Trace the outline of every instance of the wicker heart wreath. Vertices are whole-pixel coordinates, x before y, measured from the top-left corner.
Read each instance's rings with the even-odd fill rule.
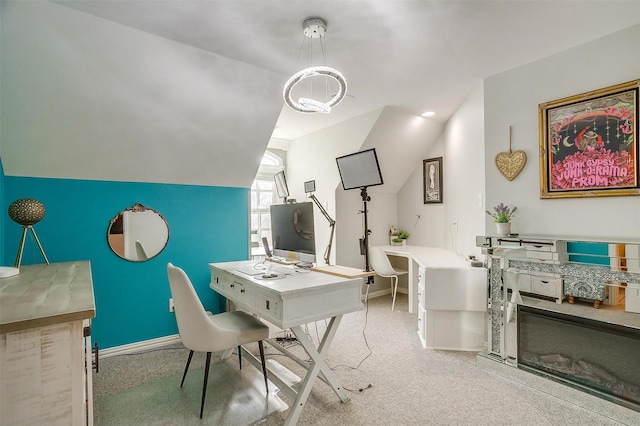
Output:
[[[519,174],[526,164],[526,153],[521,150],[512,151],[511,146],[511,125],[509,131],[509,152],[500,152],[496,155],[495,160],[496,166],[499,171],[507,180],[511,181]]]

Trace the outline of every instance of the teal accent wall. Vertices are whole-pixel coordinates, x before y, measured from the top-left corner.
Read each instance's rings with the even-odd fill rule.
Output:
[[[608,245],[601,243],[579,242],[567,242],[567,250],[569,254],[570,252],[569,259],[571,261],[585,263],[606,265],[610,265],[609,250]]]
[[[97,316],[93,321],[92,338],[103,349],[175,334],[177,330],[174,314],[169,312],[168,303],[170,292],[166,270],[168,261],[184,269],[191,279],[206,309],[216,313],[224,310],[225,300],[209,288],[210,274],[208,263],[248,259],[249,188],[218,187],[22,177],[4,176],[3,181],[3,208],[6,213],[9,204],[18,198],[35,198],[44,204],[46,211],[45,218],[34,227],[50,262],[91,260]],[[165,217],[169,226],[169,239],[167,247],[156,257],[146,262],[137,263],[125,261],[113,253],[107,243],[107,229],[112,218],[120,211],[130,207],[137,202],[156,210]],[[2,223],[3,261],[4,265],[14,265],[22,228],[10,220],[5,212]],[[32,238],[27,238],[22,264],[44,263],[41,253]]]

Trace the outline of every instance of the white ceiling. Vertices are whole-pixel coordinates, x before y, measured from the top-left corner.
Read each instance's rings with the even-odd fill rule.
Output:
[[[284,106],[273,132],[272,137],[291,140],[362,114],[387,106],[394,106],[415,114],[428,110],[436,112],[435,120],[445,122],[481,79],[536,60],[636,24],[640,23],[640,1],[561,1],[444,1],[379,0],[375,1],[302,0],[107,0],[57,0],[58,4],[204,50],[281,75],[284,79],[307,64],[299,63],[300,48],[303,41],[302,21],[309,16],[320,16],[328,21],[326,63],[344,72],[349,85],[348,97],[328,115],[295,113]],[[589,70],[557,70],[563,75]]]
[[[307,0],[86,0],[18,1],[0,0],[0,117],[2,132],[0,149],[5,175],[245,187],[251,186],[263,153],[270,141],[290,141],[334,125],[388,107],[411,115],[434,110],[437,127],[443,125],[483,79],[640,23],[640,0],[510,1]],[[281,88],[290,75],[309,64],[301,50],[303,42],[302,21],[314,15],[327,20],[326,64],[342,71],[348,80],[348,97],[328,114],[299,114],[284,106]],[[570,78],[575,73],[589,73],[588,69],[558,69],[558,78]],[[396,153],[406,159],[412,154]]]

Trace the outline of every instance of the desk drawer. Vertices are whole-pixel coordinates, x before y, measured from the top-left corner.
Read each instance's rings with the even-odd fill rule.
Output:
[[[225,283],[226,291],[234,294],[238,301],[243,303],[252,307],[256,307],[256,298],[257,293],[256,289],[252,286],[246,285],[240,281],[235,279],[231,279]]]
[[[561,297],[561,284],[562,280],[559,278],[533,276],[531,276],[531,292],[537,294],[557,298]]]
[[[282,301],[279,297],[265,293],[259,292],[257,295],[257,308],[259,316],[263,316],[268,319],[270,318],[280,320],[282,319]]]
[[[213,288],[221,290],[224,290],[225,287],[224,284],[226,282],[227,274],[226,272],[221,270],[216,269],[211,271],[211,284]]]

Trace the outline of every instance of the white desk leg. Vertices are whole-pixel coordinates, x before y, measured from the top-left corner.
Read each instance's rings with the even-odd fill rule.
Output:
[[[349,396],[339,383],[337,378],[324,361],[326,355],[342,318],[342,315],[332,318],[317,349],[311,339],[305,334],[300,326],[291,327],[292,331],[311,359],[311,364],[301,384],[300,390],[284,425],[295,425],[300,415],[319,373],[322,373],[326,380],[343,402],[349,401]]]

